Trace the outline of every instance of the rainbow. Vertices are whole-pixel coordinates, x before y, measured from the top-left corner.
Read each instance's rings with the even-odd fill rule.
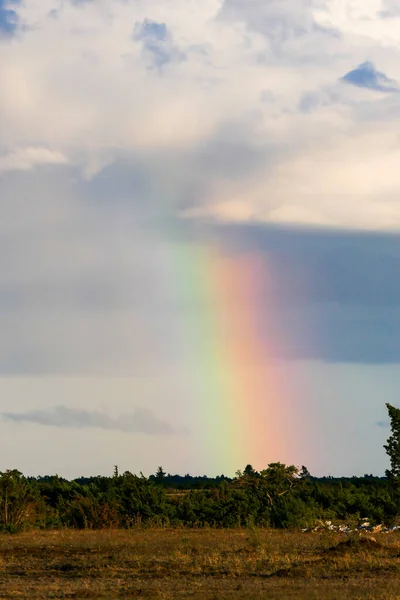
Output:
[[[193,245],[177,251],[179,256],[178,287],[183,285],[188,311],[183,315],[181,335],[185,349],[185,364],[195,401],[191,403],[190,430],[193,434],[193,464],[199,452],[205,459],[208,473],[233,475],[237,469],[243,469],[249,462],[257,469],[264,469],[270,461],[283,460],[290,454],[296,439],[293,423],[287,412],[293,409],[294,396],[280,369],[275,368],[276,358],[279,354],[279,345],[283,341],[275,338],[267,320],[277,318],[277,312],[273,304],[273,294],[268,292],[271,286],[268,256],[227,252],[218,245]]]

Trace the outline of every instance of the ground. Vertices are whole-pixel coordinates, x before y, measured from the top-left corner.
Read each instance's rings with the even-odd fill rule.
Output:
[[[245,530],[156,530],[136,529],[129,531],[80,531],[30,532],[14,535],[0,534],[0,598],[94,598],[98,599],[133,598],[218,600],[223,599],[289,599],[293,598],[316,599],[400,599],[400,533],[348,536],[331,532],[307,533],[249,529]]]

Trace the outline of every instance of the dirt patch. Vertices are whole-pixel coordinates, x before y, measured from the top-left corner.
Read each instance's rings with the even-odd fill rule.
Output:
[[[391,552],[392,549],[384,546],[373,537],[354,536],[326,550],[326,554],[341,554],[365,552],[371,553],[372,552],[377,552],[381,553],[386,551]]]

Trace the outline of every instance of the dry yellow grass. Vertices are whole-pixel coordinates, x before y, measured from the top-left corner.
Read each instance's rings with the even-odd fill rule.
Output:
[[[0,598],[110,598],[193,598],[205,600],[266,598],[270,599],[313,598],[334,599],[377,598],[389,600],[400,599],[400,534],[374,534],[373,538],[351,538],[338,534],[307,534],[266,530],[177,530],[85,531],[31,532],[13,536],[0,534]]]

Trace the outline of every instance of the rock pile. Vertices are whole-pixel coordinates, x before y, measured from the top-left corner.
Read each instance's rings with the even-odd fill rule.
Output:
[[[342,524],[336,525],[332,523],[332,521],[319,522],[315,527],[302,529],[303,532],[314,532],[331,531],[341,533],[365,532],[378,533],[391,533],[400,530],[400,525],[396,525],[391,527],[386,527],[381,524],[377,525],[371,525],[367,518],[361,520],[361,523],[355,527],[352,527],[346,524]]]

